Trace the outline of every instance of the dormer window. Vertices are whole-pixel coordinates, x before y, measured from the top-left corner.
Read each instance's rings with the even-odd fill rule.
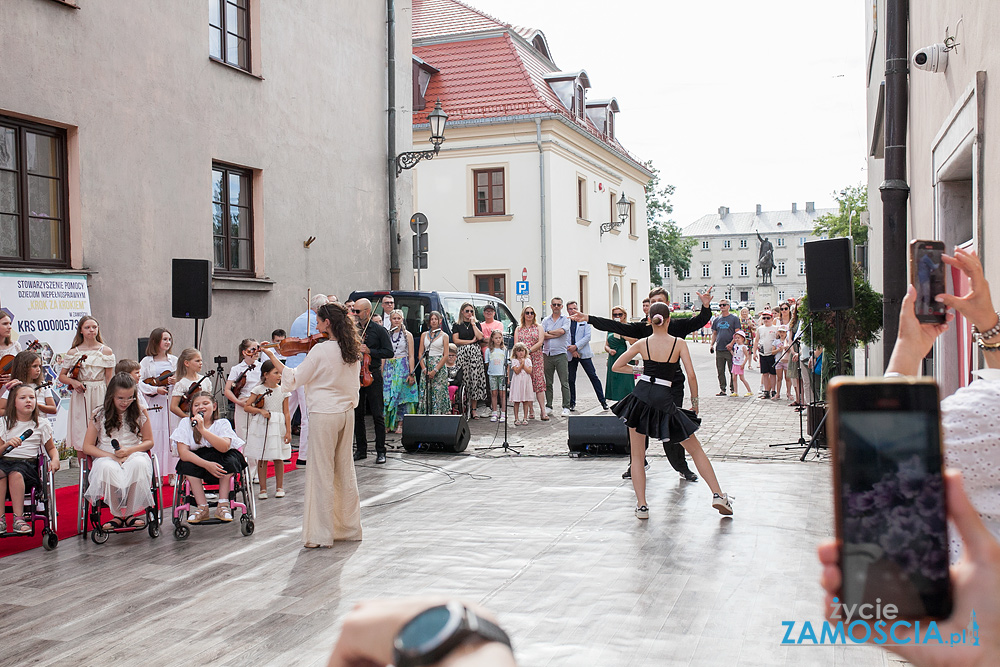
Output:
[[[584,70],[575,73],[555,72],[545,75],[544,78],[561,103],[570,113],[575,118],[586,118],[588,106],[586,99],[586,89],[590,88],[589,78]]]
[[[574,115],[580,118],[584,118],[585,99],[585,95],[583,86],[578,84],[576,87],[575,102],[575,110]]]
[[[619,112],[619,108],[616,98],[607,99],[591,100],[586,103],[586,108],[587,116],[596,128],[609,140],[614,140],[615,134],[615,114]]]
[[[413,88],[412,112],[419,112],[425,109],[426,103],[426,92],[433,75],[440,71],[433,67],[418,57],[412,56],[412,90]]]

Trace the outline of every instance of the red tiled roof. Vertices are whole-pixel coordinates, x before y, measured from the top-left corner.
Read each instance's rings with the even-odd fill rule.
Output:
[[[629,153],[615,140],[610,140],[585,116],[577,119],[562,103],[543,76],[554,72],[551,63],[521,38],[512,36],[516,30],[455,0],[413,0],[413,54],[438,70],[431,78],[424,96],[427,103],[423,110],[413,110],[413,124],[423,124],[438,98],[449,115],[449,122],[541,114],[557,114],[644,169],[640,161]],[[502,35],[447,42],[437,41],[448,34],[504,30]],[[434,36],[436,43],[421,44],[418,39]]]
[[[486,14],[457,0],[412,0],[412,34],[414,40],[443,35],[503,30],[510,26]]]

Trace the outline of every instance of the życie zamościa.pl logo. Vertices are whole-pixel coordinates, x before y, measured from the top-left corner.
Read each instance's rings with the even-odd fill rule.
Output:
[[[885,646],[918,645],[961,645],[980,646],[979,630],[975,610],[972,611],[969,625],[960,632],[952,632],[943,637],[936,621],[910,621],[897,619],[897,608],[891,604],[882,605],[879,598],[875,604],[846,605],[833,597],[830,616],[817,628],[811,621],[781,621],[784,633],[780,643],[784,645],[839,645],[872,643]]]

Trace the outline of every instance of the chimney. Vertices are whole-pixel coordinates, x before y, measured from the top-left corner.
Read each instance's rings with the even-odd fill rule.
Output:
[[[724,219],[729,213],[729,209],[728,207],[720,206],[718,210],[718,212],[720,219]]]
[[[756,207],[756,215],[761,215],[762,210],[762,206],[761,204],[757,204]]]
[[[809,213],[814,213],[815,211],[815,203],[813,202],[806,202],[806,212]]]
[[[797,203],[793,202],[791,206],[791,211],[792,213],[796,213],[797,211]]]

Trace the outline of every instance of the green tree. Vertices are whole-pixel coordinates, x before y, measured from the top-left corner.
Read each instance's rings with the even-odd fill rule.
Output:
[[[840,206],[837,214],[827,214],[817,217],[813,235],[818,236],[825,234],[829,237],[835,237],[852,236],[855,245],[863,245],[868,243],[868,228],[861,221],[861,213],[867,211],[868,203],[867,185],[859,185],[849,186],[834,196]]]
[[[657,269],[660,265],[672,267],[679,276],[690,267],[691,250],[697,241],[682,237],[680,228],[669,217],[673,210],[670,198],[674,193],[675,189],[673,185],[660,186],[659,172],[653,165],[651,160],[644,164],[653,174],[645,188],[650,277],[651,284],[655,286],[662,285],[662,277]]]

